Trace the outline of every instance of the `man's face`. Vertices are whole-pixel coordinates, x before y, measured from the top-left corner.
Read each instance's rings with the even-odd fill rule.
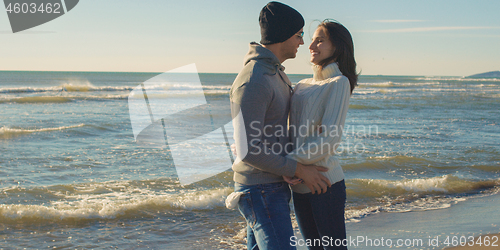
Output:
[[[299,31],[287,40],[283,42],[282,49],[282,54],[286,61],[286,59],[295,58],[298,51],[299,46],[304,44],[303,37],[303,29],[299,29],[301,30]]]

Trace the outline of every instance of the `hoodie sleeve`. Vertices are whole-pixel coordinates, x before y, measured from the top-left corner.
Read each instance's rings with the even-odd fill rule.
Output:
[[[246,145],[237,145],[237,148],[245,147],[248,151],[241,160],[245,163],[250,165],[255,168],[265,172],[269,172],[281,176],[295,176],[297,161],[277,154],[273,151],[268,143],[265,143],[264,137],[266,114],[270,105],[273,100],[273,92],[269,87],[264,84],[256,82],[248,82],[243,84],[232,92],[232,105],[233,119],[239,110],[243,119],[238,122],[234,126],[244,126],[245,134],[241,143]],[[241,150],[237,150],[240,158]]]

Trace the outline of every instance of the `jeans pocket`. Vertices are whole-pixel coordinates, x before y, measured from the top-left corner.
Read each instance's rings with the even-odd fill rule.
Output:
[[[247,192],[240,196],[240,199],[238,203],[238,209],[245,219],[248,225],[253,228],[256,223],[256,218],[253,206],[250,192]]]
[[[260,184],[261,193],[267,193],[282,192],[285,188],[288,189],[289,189],[288,184],[285,182],[280,182],[276,183]]]
[[[266,211],[267,214],[270,218],[274,214],[285,213],[289,214],[290,210],[291,192],[287,184],[283,184],[280,188],[262,189],[261,194],[262,203]]]

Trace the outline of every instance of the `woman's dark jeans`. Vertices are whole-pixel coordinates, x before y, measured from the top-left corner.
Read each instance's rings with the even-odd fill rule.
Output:
[[[345,242],[346,234],[344,213],[346,198],[346,192],[345,181],[343,180],[330,186],[325,194],[311,194],[313,193],[302,194],[293,192],[293,197],[295,212],[301,233],[305,239],[311,239],[310,243],[317,239],[315,243],[321,243],[314,246],[308,247],[308,249],[348,249],[339,242]],[[336,246],[335,241],[339,246]]]

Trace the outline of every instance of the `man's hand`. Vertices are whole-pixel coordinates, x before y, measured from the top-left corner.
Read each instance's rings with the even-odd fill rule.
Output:
[[[331,185],[330,180],[318,172],[327,172],[328,169],[320,166],[310,165],[304,165],[298,162],[295,174],[298,178],[302,179],[305,185],[311,190],[312,194],[319,193],[317,194],[325,193]]]

